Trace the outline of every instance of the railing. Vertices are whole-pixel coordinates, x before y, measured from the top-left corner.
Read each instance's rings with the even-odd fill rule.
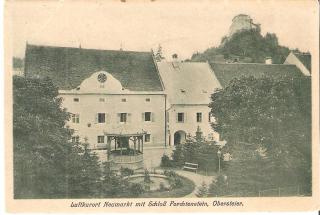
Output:
[[[287,187],[282,187],[274,188],[270,189],[260,190],[256,192],[240,193],[233,194],[227,195],[222,196],[224,197],[279,197],[298,196],[308,196],[311,194],[310,193],[307,186],[289,186]]]
[[[111,154],[110,157],[111,155],[111,160],[116,163],[132,163],[139,162],[143,161],[143,154],[131,155],[121,155]]]

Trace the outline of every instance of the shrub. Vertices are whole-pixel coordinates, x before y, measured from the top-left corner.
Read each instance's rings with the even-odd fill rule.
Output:
[[[129,187],[129,195],[135,197],[139,196],[140,194],[144,193],[144,190],[143,185],[136,183],[132,183]]]
[[[129,176],[134,174],[134,170],[127,168],[122,168],[120,169],[121,175],[121,176],[126,177],[124,176]]]
[[[171,177],[176,177],[176,173],[174,171],[170,170],[169,171],[165,170],[164,173],[164,175],[170,178]]]
[[[208,190],[209,196],[222,196],[227,194],[228,192],[227,188],[229,187],[227,185],[228,183],[225,176],[223,175],[219,175],[216,180],[211,183]]]
[[[149,171],[146,169],[144,173],[144,182],[147,183],[151,183],[150,174],[149,176]]]
[[[172,167],[173,165],[172,161],[170,160],[169,156],[168,156],[165,154],[164,153],[161,159],[161,162],[160,166],[163,167]]]
[[[159,191],[166,191],[167,189],[167,188],[162,181],[161,183],[160,181],[159,187]]]
[[[208,188],[205,182],[203,182],[199,188],[198,186],[198,190],[196,194],[197,197],[206,197],[208,193]]]

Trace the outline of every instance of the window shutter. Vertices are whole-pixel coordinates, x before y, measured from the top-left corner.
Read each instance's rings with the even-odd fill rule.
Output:
[[[151,115],[151,121],[154,122],[155,122],[155,113],[152,112]]]
[[[187,122],[187,113],[184,113],[184,122]]]
[[[142,115],[142,119],[141,117],[143,123],[145,120],[145,113],[143,111]]]
[[[120,123],[121,114],[119,113],[117,113],[117,123]]]
[[[176,113],[176,123],[178,123],[178,113]]]
[[[156,137],[152,136],[151,141],[153,143],[155,143],[155,138]]]

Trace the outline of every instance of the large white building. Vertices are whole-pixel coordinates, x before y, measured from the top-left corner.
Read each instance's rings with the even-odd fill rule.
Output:
[[[157,152],[156,149],[163,148],[171,148],[175,145],[184,143],[188,135],[194,136],[196,131],[200,129],[204,138],[210,141],[221,141],[219,135],[212,130],[211,123],[215,118],[211,117],[209,105],[211,94],[217,89],[226,87],[232,79],[247,76],[261,77],[266,76],[278,77],[287,76],[303,76],[303,72],[294,64],[284,64],[226,63],[191,62],[164,61],[156,63],[151,52],[142,52],[105,50],[27,45],[25,59],[25,76],[37,78],[49,77],[58,87],[63,106],[71,113],[71,118],[67,124],[75,131],[71,141],[87,142],[90,148],[105,154],[105,150],[111,150],[111,139],[116,134],[123,139],[114,139],[113,151],[121,150],[121,156],[123,146],[132,149],[134,154],[137,158],[125,160],[126,166],[131,167],[132,162],[141,159],[150,166],[157,166],[164,151]],[[147,156],[143,155],[143,147],[152,149]],[[134,168],[142,165],[138,164]]]

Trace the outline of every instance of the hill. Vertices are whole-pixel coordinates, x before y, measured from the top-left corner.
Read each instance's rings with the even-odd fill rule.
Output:
[[[272,33],[268,33],[264,36],[262,36],[259,28],[257,29],[242,30],[233,34],[230,38],[226,37],[223,38],[219,47],[213,47],[209,48],[202,53],[196,53],[192,55],[190,61],[201,61],[224,62],[236,62],[257,63],[261,63],[265,62],[265,57],[271,57],[274,64],[281,64],[284,62],[290,51],[291,50],[287,47],[279,45],[277,36]],[[294,51],[299,52],[299,49]]]

